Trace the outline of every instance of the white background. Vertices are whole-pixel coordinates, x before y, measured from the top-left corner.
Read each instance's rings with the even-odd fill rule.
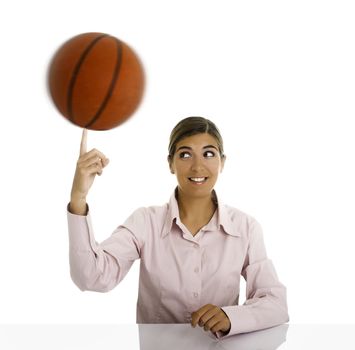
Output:
[[[123,282],[110,293],[81,292],[70,280],[66,210],[79,149],[81,130],[61,117],[50,101],[46,88],[46,70],[53,53],[64,41],[77,34],[92,31],[108,33],[125,41],[138,53],[145,67],[147,82],[144,99],[139,109],[127,123],[111,131],[89,131],[87,147],[100,149],[112,160],[101,178],[96,179],[88,198],[97,241],[102,241],[138,207],[165,204],[177,183],[166,162],[169,133],[179,120],[191,115],[200,115],[214,120],[224,136],[227,163],[217,185],[218,194],[225,202],[255,217],[262,224],[268,253],[275,265],[281,281],[287,286],[290,316],[293,323],[354,323],[355,297],[354,265],[355,203],[354,129],[355,59],[355,4],[351,1],[302,0],[294,1],[210,1],[206,0],[152,1],[63,0],[59,1],[2,1],[0,8],[0,90],[1,112],[0,137],[1,155],[0,210],[0,323],[134,323],[138,283],[138,261]]]

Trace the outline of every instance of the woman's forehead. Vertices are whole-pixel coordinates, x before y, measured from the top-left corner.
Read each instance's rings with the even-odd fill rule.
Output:
[[[191,148],[202,148],[207,146],[210,145],[215,147],[218,148],[218,144],[215,138],[211,135],[207,133],[200,133],[190,136],[186,137],[179,141],[176,146],[176,149],[180,148],[185,146]]]

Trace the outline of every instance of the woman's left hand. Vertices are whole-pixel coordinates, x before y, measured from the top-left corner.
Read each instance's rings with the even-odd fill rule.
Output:
[[[214,333],[218,331],[221,331],[226,333],[229,332],[231,325],[230,321],[228,317],[221,308],[211,304],[207,304],[196,311],[192,313],[191,318],[192,316],[191,323],[192,327],[196,327],[197,323],[201,327],[203,326],[205,331],[211,330]]]

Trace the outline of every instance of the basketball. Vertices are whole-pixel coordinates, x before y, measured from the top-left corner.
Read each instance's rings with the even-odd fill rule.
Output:
[[[49,65],[48,72],[48,87],[50,95],[56,107],[61,114],[72,123],[81,127],[93,130],[106,130],[114,128],[122,124],[135,112],[141,101],[144,89],[144,71],[140,59],[133,50],[125,43],[112,35],[101,33],[84,33],[67,40],[55,53]]]

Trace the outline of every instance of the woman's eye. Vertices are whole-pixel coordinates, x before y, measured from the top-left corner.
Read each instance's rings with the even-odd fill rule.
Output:
[[[191,155],[187,152],[181,152],[179,156],[181,158],[189,158],[190,156]]]
[[[214,157],[215,155],[216,154],[212,151],[207,151],[204,153],[204,157],[211,158],[209,157]]]

